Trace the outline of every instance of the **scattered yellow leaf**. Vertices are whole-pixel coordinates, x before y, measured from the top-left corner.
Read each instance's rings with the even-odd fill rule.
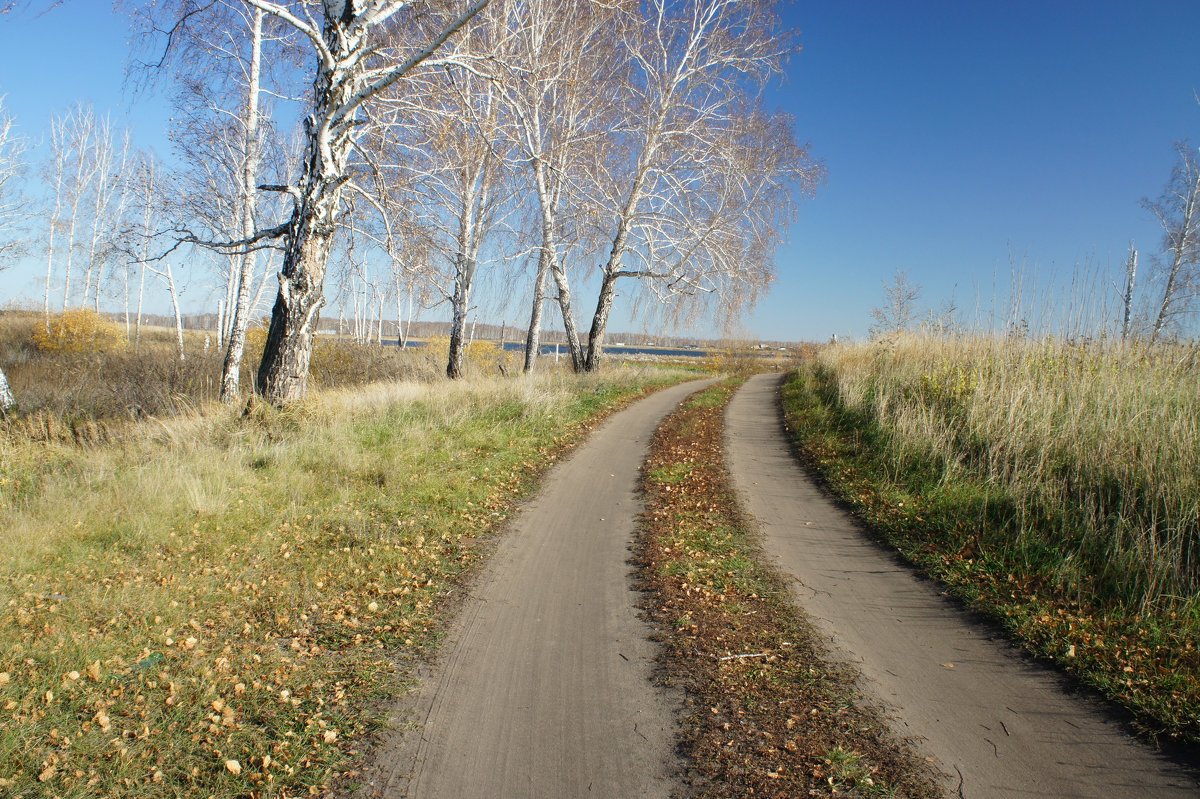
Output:
[[[337,739],[338,735],[337,730],[328,730],[324,732],[324,742],[328,744],[332,744]]]
[[[228,771],[235,775],[240,775],[242,768],[240,764],[237,760],[231,759],[225,761],[225,766]]]

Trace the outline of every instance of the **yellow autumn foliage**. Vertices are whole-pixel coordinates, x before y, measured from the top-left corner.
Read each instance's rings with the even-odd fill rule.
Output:
[[[51,318],[47,326],[37,328],[32,337],[34,343],[41,352],[65,353],[98,353],[109,352],[123,348],[127,339],[117,324],[90,309],[78,308],[67,310]]]

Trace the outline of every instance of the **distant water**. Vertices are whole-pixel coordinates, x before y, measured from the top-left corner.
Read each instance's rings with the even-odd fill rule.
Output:
[[[610,346],[604,348],[605,353],[615,355],[658,355],[672,357],[707,357],[710,352],[700,349],[682,348],[676,349],[624,346]],[[541,344],[538,351],[543,355],[553,355],[557,352],[563,355],[567,355],[569,351],[566,345]],[[524,352],[525,346],[523,342],[505,341],[503,347],[505,351],[518,352]],[[415,348],[425,346],[423,341],[410,341],[407,346]]]

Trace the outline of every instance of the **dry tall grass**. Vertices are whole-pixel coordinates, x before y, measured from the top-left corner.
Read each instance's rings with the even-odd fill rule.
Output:
[[[47,335],[41,313],[25,311],[0,311],[0,361],[18,402],[16,421],[35,437],[87,440],[104,439],[114,423],[151,416],[174,415],[218,398],[224,352],[212,334],[197,330],[185,334],[186,360],[177,358],[174,330],[143,327],[140,343],[126,340],[124,326],[103,320],[103,337],[79,321],[94,323],[91,312],[72,311],[54,318],[53,335]],[[383,381],[439,381],[445,374],[446,347],[429,346],[407,350],[393,346],[363,345],[337,336],[321,336],[316,340],[311,365],[310,385],[319,388],[365,385]],[[517,372],[508,357],[489,342],[477,342],[467,351],[467,375],[481,377]],[[247,389],[252,386],[266,334],[264,327],[250,329],[240,383]]]
[[[1052,572],[1063,588],[1084,587],[1134,608],[1197,609],[1200,573],[1200,349],[1195,345],[1150,346],[1135,344],[967,337],[960,338],[907,336],[882,342],[825,348],[817,357],[824,384],[840,405],[877,424],[887,434],[879,438],[897,475],[918,473],[945,486],[963,477],[998,489],[1003,498],[992,511],[1009,519],[1012,540],[1005,543],[1040,570]]]

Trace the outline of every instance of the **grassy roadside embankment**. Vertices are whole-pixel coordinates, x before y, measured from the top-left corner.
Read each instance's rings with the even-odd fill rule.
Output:
[[[557,376],[430,385],[388,384],[321,393],[286,412],[258,406],[246,416],[213,405],[172,418],[127,425],[103,445],[31,440],[15,429],[0,433],[0,734],[0,794],[10,797],[265,796],[325,796],[334,782],[355,777],[368,733],[383,719],[385,700],[404,690],[407,660],[436,642],[455,582],[482,557],[474,541],[495,528],[534,487],[544,469],[600,417],[647,388],[679,379],[661,371],[616,370],[598,379]]]
[[[1132,711],[1146,732],[1195,747],[1200,739],[1200,394],[1196,391],[1200,353],[1195,347],[1154,347],[979,339],[903,338],[889,342],[827,348],[804,364],[783,390],[786,419],[802,452],[830,488],[887,541],[973,607],[1002,623],[1017,639]]]
[[[698,394],[664,422],[654,436],[643,473],[646,508],[637,556],[647,612],[658,628],[663,645],[662,679],[684,689],[687,708],[682,745],[689,758],[689,796],[718,797],[745,796],[780,797],[834,795],[923,797],[940,795],[926,772],[927,766],[909,749],[893,740],[881,715],[857,697],[854,670],[830,659],[819,636],[790,602],[784,582],[764,564],[752,528],[740,512],[723,459],[723,411],[741,380],[729,380]]]

